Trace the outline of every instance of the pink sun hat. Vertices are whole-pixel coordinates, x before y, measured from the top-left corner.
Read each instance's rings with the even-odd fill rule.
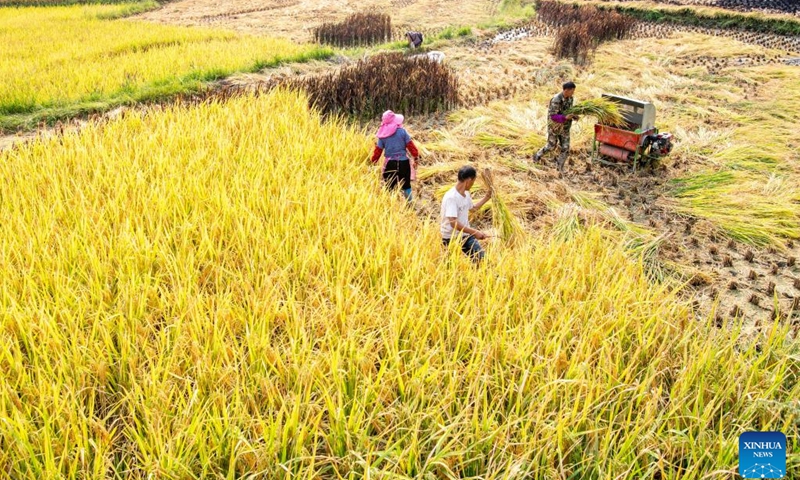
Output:
[[[382,123],[377,133],[377,138],[387,138],[393,135],[399,127],[401,127],[404,121],[404,115],[397,114],[390,110],[388,110],[382,114]]]

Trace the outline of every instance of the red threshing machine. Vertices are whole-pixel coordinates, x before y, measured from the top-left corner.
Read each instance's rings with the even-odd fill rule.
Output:
[[[660,133],[655,126],[655,106],[651,103],[603,93],[603,97],[618,104],[627,125],[615,127],[598,123],[595,127],[593,150],[593,158],[597,158],[601,163],[611,165],[633,165],[634,171],[638,164],[648,163],[670,153],[673,147],[671,133]]]

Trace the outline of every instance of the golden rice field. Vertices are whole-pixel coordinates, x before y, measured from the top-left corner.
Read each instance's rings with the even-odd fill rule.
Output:
[[[199,89],[205,81],[216,79],[236,71],[255,70],[284,61],[296,61],[327,56],[331,51],[319,47],[295,44],[286,40],[242,35],[220,30],[167,26],[123,19],[109,19],[131,10],[131,5],[83,5],[79,6],[0,8],[0,44],[11,47],[0,50],[0,129],[30,126],[43,119],[63,118],[89,111],[103,110],[115,105],[149,100]]]
[[[789,340],[788,325],[776,322],[754,336],[741,337],[740,325],[721,329],[692,315],[690,306],[667,287],[649,283],[640,258],[631,256],[618,235],[592,225],[581,234],[521,238],[514,249],[490,243],[487,261],[476,269],[460,253],[441,250],[438,229],[381,188],[364,156],[370,142],[363,132],[338,121],[322,121],[296,93],[278,93],[134,114],[55,139],[35,141],[0,155],[0,383],[0,476],[7,478],[303,478],[307,479],[414,478],[555,479],[734,478],[739,434],[746,430],[782,430],[790,439],[789,471],[798,468],[797,437],[800,391],[798,345]]]

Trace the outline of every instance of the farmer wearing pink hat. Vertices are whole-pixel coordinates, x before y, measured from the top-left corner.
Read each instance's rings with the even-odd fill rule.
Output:
[[[383,178],[390,189],[400,187],[405,198],[410,202],[412,198],[411,182],[416,176],[417,161],[419,157],[418,149],[403,126],[404,117],[389,110],[382,115],[382,123],[377,133],[377,144],[374,149],[371,160],[375,164],[384,154]]]

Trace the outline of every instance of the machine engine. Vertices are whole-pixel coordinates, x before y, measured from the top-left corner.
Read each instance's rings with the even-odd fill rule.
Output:
[[[649,146],[649,155],[654,158],[662,157],[667,155],[672,151],[673,145],[672,141],[673,137],[671,133],[658,133],[660,134],[650,135],[646,138],[645,147]]]

